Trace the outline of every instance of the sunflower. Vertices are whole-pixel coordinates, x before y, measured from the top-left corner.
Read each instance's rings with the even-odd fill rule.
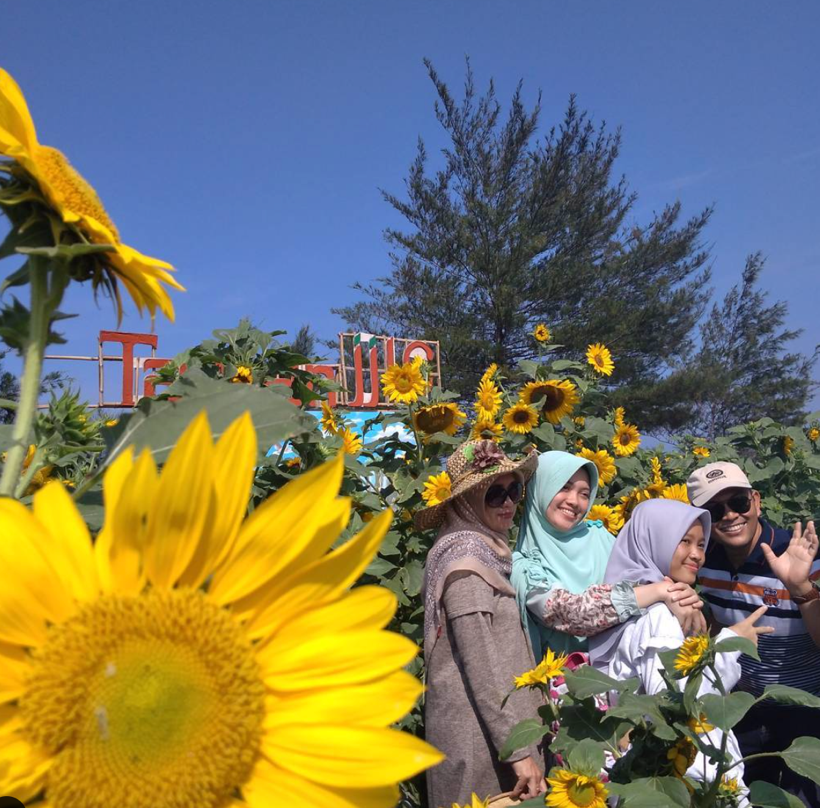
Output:
[[[651,465],[651,482],[647,485],[646,490],[651,498],[658,498],[662,496],[663,492],[667,485],[662,475],[662,465],[659,457],[653,456],[650,461]]]
[[[526,434],[532,431],[533,428],[538,425],[539,418],[538,413],[534,408],[520,401],[506,410],[502,419],[502,423],[507,430],[516,434]]]
[[[606,529],[614,535],[617,535],[624,523],[623,515],[618,508],[613,508],[607,505],[597,504],[592,507],[587,517],[587,521],[601,521]]]
[[[503,432],[501,424],[492,419],[478,419],[473,424],[470,437],[474,440],[490,438],[495,441],[499,441]]]
[[[583,448],[578,452],[578,456],[590,461],[595,465],[598,471],[600,482],[605,485],[612,481],[617,474],[617,468],[613,457],[605,450],[599,450],[594,452],[587,448]]]
[[[542,380],[528,383],[520,390],[520,399],[522,403],[538,406],[546,418],[553,424],[558,424],[562,417],[570,414],[579,400],[575,385],[569,381]]]
[[[613,417],[614,423],[616,427],[624,426],[625,420],[625,411],[623,407],[617,407],[614,412]]]
[[[239,365],[241,366],[237,366],[237,372],[230,380],[231,383],[245,383],[249,384],[253,382],[253,375],[252,368]]]
[[[342,440],[342,449],[344,453],[354,456],[358,456],[362,452],[363,445],[361,437],[355,432],[346,426],[344,429],[337,433]]]
[[[697,753],[697,749],[689,737],[682,737],[667,751],[667,760],[672,761],[672,773],[679,778],[683,778],[686,772],[696,759]]]
[[[613,440],[614,451],[618,456],[625,457],[632,455],[639,447],[641,440],[639,431],[634,425],[622,423],[616,430]]]
[[[700,662],[709,648],[710,641],[708,635],[704,634],[700,634],[687,638],[682,645],[675,659],[674,665],[675,669],[685,676],[689,674]]]
[[[311,806],[393,806],[399,796],[395,784],[443,758],[425,742],[388,728],[410,709],[421,691],[420,683],[402,669],[418,652],[412,641],[383,630],[396,608],[396,597],[386,589],[366,586],[348,591],[374,557],[393,516],[388,510],[336,550],[328,551],[349,522],[350,499],[337,497],[344,473],[341,456],[291,481],[245,518],[253,481],[257,439],[248,413],[236,420],[214,445],[204,412],[191,423],[159,472],[149,450],[135,458],[130,448],[113,461],[104,478],[105,519],[95,542],[63,485],[51,483],[35,494],[31,509],[12,499],[0,499],[0,561],[7,576],[0,594],[0,704],[0,791],[27,803],[41,796],[51,808],[145,808],[267,808],[299,801]]]
[[[321,424],[322,428],[326,434],[333,435],[337,434],[340,429],[340,425],[336,418],[334,410],[325,400],[321,404],[322,415],[321,420]]]
[[[575,426],[579,429],[583,429],[585,425],[585,416],[578,416],[572,419]]]
[[[699,718],[691,717],[687,720],[687,725],[691,731],[698,735],[708,733],[714,729],[714,725],[708,722],[708,721],[704,713],[700,713]]]
[[[40,467],[33,475],[26,491],[26,496],[41,488],[51,479],[51,475],[54,467],[48,464]],[[35,445],[29,445],[23,462],[22,469],[23,474],[28,471],[34,458],[36,453],[36,449]],[[3,452],[0,456],[0,460],[5,463],[7,458],[7,453]]]
[[[480,381],[482,382],[490,380],[493,380],[498,372],[499,368],[498,363],[491,363],[486,369],[483,374]]]
[[[59,150],[40,144],[23,93],[9,74],[0,68],[0,154],[10,158],[36,182],[47,206],[64,222],[76,228],[91,243],[112,245],[113,251],[96,254],[95,260],[101,262],[104,272],[114,285],[118,314],[122,318],[122,305],[115,283],[121,280],[140,312],[147,308],[153,320],[157,308],[170,320],[174,320],[174,308],[164,284],[169,287],[185,291],[170,273],[174,268],[164,261],[146,256],[122,243],[117,229],[109,217],[96,192],[74,168]]]
[[[466,415],[455,403],[449,402],[420,407],[413,415],[414,425],[417,430],[427,435],[431,435],[441,432],[451,436],[455,434],[466,421]]]
[[[605,345],[599,343],[590,345],[589,344],[586,354],[587,361],[596,372],[606,376],[610,376],[615,368],[611,353]]]
[[[550,789],[544,804],[549,808],[606,808],[606,800],[609,792],[598,777],[584,775],[567,769],[553,769],[547,779],[547,783]]]
[[[501,406],[502,398],[501,391],[491,379],[485,379],[480,382],[476,395],[475,409],[479,420],[494,420]]]
[[[426,503],[429,508],[440,504],[449,498],[452,492],[451,487],[451,479],[445,470],[438,475],[431,475],[424,484],[422,494],[422,498]]]
[[[542,661],[534,668],[521,675],[514,678],[514,682],[516,689],[540,684],[544,684],[548,685],[553,678],[563,675],[565,666],[568,658],[566,654],[555,655],[552,649],[548,649]]]
[[[451,808],[488,808],[490,796],[483,800],[481,800],[475,793],[471,793],[471,803],[461,806],[456,803],[452,804]]]
[[[718,788],[718,797],[727,800],[735,800],[741,795],[741,787],[737,779],[738,778],[730,778],[725,774]]]
[[[622,521],[625,522],[630,518],[632,512],[637,504],[652,498],[650,494],[646,489],[638,488],[634,488],[629,494],[621,496],[619,500],[619,504],[615,506],[615,510],[619,515]]]
[[[782,440],[782,447],[783,453],[787,456],[791,454],[794,446],[794,439],[789,436],[784,436]]]
[[[807,436],[811,442],[817,442],[820,438],[820,428],[816,427],[813,427],[808,430]]]
[[[300,456],[298,455],[287,459],[284,464],[287,469],[296,470],[300,469],[302,461]]]
[[[382,384],[383,392],[391,402],[410,404],[414,403],[425,391],[427,387],[421,369],[421,362],[412,360],[403,364],[395,364],[388,367],[382,378]]]
[[[707,447],[698,445],[693,447],[692,451],[693,455],[706,458],[710,457],[710,451]]]
[[[550,341],[551,335],[549,328],[544,323],[538,323],[532,333],[532,335],[538,343],[545,343]]]
[[[686,504],[690,504],[686,486],[685,484],[672,484],[668,485],[665,485],[658,498],[668,499],[672,499],[680,501]]]

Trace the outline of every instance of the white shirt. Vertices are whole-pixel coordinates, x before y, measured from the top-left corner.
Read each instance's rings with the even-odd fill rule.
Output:
[[[679,648],[685,639],[678,621],[663,602],[648,608],[648,612],[638,619],[627,623],[618,647],[610,659],[607,672],[610,677],[621,680],[637,677],[641,683],[640,693],[652,695],[667,688],[660,671],[663,667],[658,653]],[[730,691],[740,678],[739,652],[717,654],[715,664],[726,692]],[[716,775],[716,766],[700,752],[686,774],[699,782],[712,782]],[[710,693],[719,694],[708,671],[704,671],[698,697]],[[730,730],[727,742],[727,752],[734,762],[742,758],[734,735]],[[720,749],[724,732],[716,727],[705,735],[709,743]],[[736,778],[743,787],[743,763],[728,772],[729,777]],[[717,637],[716,641],[738,636],[729,629],[723,629]],[[613,693],[609,696],[612,704],[617,703],[617,694]],[[679,681],[682,690],[686,684],[685,678]],[[740,806],[748,805],[747,800],[741,799]]]

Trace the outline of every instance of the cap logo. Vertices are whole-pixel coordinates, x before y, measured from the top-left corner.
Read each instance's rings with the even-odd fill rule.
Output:
[[[706,474],[707,479],[712,480],[724,476],[724,471],[720,469],[716,469],[711,471]]]

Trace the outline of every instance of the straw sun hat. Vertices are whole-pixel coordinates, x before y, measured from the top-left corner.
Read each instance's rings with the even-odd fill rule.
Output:
[[[443,502],[416,512],[414,519],[416,527],[423,530],[438,527],[444,519],[447,504],[454,498],[478,486],[489,483],[495,478],[506,473],[517,472],[526,480],[532,475],[537,465],[538,459],[535,450],[519,461],[512,461],[493,440],[470,440],[460,445],[447,461],[447,471],[451,480],[451,496]]]

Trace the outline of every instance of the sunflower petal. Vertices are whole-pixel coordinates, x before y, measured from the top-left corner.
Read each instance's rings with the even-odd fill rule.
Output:
[[[334,600],[357,580],[374,557],[393,519],[393,512],[388,510],[376,517],[358,534],[345,544],[290,576],[271,584],[269,598],[249,620],[246,631],[253,637],[275,631],[308,608],[316,608]]]
[[[0,642],[0,704],[17,699],[24,691],[30,660],[26,651],[19,646]]]
[[[393,632],[365,630],[322,636],[288,646],[286,652],[275,639],[256,653],[263,679],[272,691],[284,692],[326,687],[331,688],[362,683],[392,673],[408,664],[418,654],[418,648],[412,641]]]
[[[427,743],[407,733],[389,729],[324,725],[320,726],[295,724],[264,736],[262,744],[263,754],[273,763],[315,783],[332,783],[341,787],[357,788],[389,785],[404,780],[443,760],[444,755]]]
[[[266,808],[298,804],[300,808],[393,808],[399,800],[399,789],[394,785],[382,786],[375,788],[335,788],[329,784],[309,781],[302,777],[272,764],[268,760],[260,759],[249,781],[242,788],[243,796],[249,808]]]
[[[75,609],[73,599],[41,550],[48,545],[43,527],[20,502],[8,499],[0,499],[0,562],[0,567],[3,571],[3,585],[0,589],[0,640],[27,646],[40,644],[46,637],[46,620],[57,623],[71,615]]]
[[[149,515],[144,557],[146,577],[155,587],[170,588],[175,584],[193,557],[199,543],[209,511],[211,497],[215,496],[212,482],[213,448],[206,412],[202,411],[188,426],[169,456],[160,476],[160,480]]]
[[[318,531],[319,526],[327,523],[326,510],[337,497],[343,474],[343,456],[339,455],[336,459],[300,476],[278,491],[252,513],[241,529],[234,549],[221,569],[216,572],[208,593],[220,603],[229,603],[248,595],[268,582],[281,576],[283,570],[294,564],[305,565],[327,551],[327,535]]]
[[[381,679],[354,686],[325,689],[321,688],[297,693],[289,693],[282,698],[270,697],[270,706],[264,726],[268,730],[282,725],[304,723],[329,723],[364,726],[385,727],[401,719],[411,710],[423,691],[421,682],[406,671],[400,670]]]
[[[37,139],[35,127],[22,91],[9,73],[0,68],[0,126],[8,132],[25,149],[30,152],[37,146]]]
[[[33,512],[45,529],[50,540],[47,547],[47,554],[66,589],[79,601],[90,601],[100,593],[95,569],[91,538],[86,525],[65,488],[59,481],[53,481],[35,493],[33,499]]]
[[[30,744],[19,734],[19,720],[16,708],[4,707],[0,716],[0,794],[10,794],[25,803],[34,797],[44,786],[46,774],[53,758]]]
[[[255,470],[257,448],[256,437],[251,416],[246,412],[231,424],[216,444],[214,467],[214,487],[217,495],[212,516],[206,522],[203,534],[189,565],[180,579],[180,584],[197,588],[229,553],[232,548],[246,511]]]

